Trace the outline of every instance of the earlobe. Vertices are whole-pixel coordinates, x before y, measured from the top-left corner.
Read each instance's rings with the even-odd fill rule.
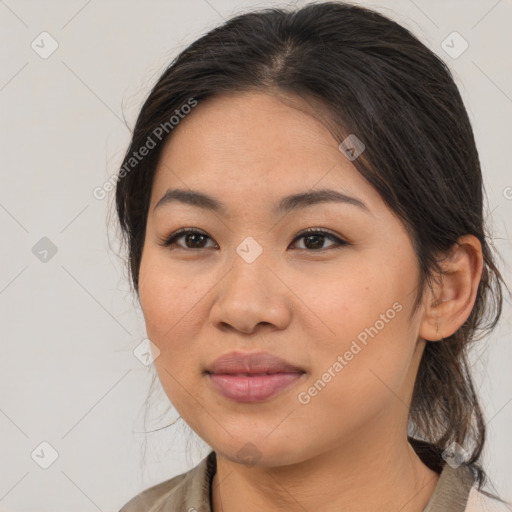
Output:
[[[441,341],[444,337],[442,327],[442,323],[440,318],[440,314],[437,309],[439,302],[435,299],[431,305],[431,306],[426,307],[420,327],[419,333],[419,337],[427,341]]]
[[[483,265],[483,256],[480,242],[474,235],[464,235],[454,244],[449,252],[440,262],[442,274],[438,275],[435,283],[426,298],[422,321],[420,327],[419,336],[428,341],[440,341],[454,334],[467,319],[472,311],[481,277]]]

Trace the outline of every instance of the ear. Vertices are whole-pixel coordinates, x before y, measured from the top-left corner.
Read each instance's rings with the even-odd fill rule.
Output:
[[[438,275],[435,283],[425,296],[423,317],[420,325],[419,336],[428,341],[439,341],[452,335],[467,320],[474,306],[479,283],[482,275],[483,261],[482,249],[479,241],[474,235],[463,235],[440,262],[442,273]]]

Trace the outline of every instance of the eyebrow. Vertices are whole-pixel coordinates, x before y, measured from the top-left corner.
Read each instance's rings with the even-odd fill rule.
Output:
[[[356,206],[368,212],[370,212],[366,204],[361,200],[332,189],[322,189],[320,190],[310,191],[287,196],[281,199],[277,206],[273,211],[274,214],[283,214],[297,209],[306,208],[310,206],[329,202],[342,203]],[[169,189],[158,202],[154,208],[153,212],[165,205],[177,202],[194,206],[227,215],[227,209],[225,204],[218,200],[208,195],[198,191],[179,189]]]

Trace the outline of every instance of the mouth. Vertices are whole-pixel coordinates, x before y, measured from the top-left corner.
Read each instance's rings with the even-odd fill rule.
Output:
[[[300,372],[285,372],[281,373],[248,373],[228,374],[208,373],[207,375],[215,390],[228,399],[238,402],[248,403],[265,401],[283,391],[299,380],[306,373]]]
[[[264,352],[250,353],[233,352],[224,355],[217,359],[207,368],[205,372],[215,391],[227,398],[239,402],[259,402],[267,400],[288,388],[302,378],[306,373],[303,369],[276,356]]]

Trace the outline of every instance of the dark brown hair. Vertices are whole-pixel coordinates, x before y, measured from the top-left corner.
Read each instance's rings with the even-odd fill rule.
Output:
[[[356,134],[367,149],[352,163],[408,228],[418,259],[421,276],[416,305],[420,304],[423,291],[441,271],[438,256],[445,253],[465,234],[475,235],[482,245],[484,265],[474,307],[469,317],[456,333],[441,342],[427,342],[414,387],[409,424],[410,441],[425,464],[439,473],[444,463],[441,453],[454,441],[470,452],[466,464],[472,468],[481,488],[486,476],[479,463],[485,437],[485,424],[469,371],[467,356],[468,346],[495,326],[501,314],[503,281],[494,261],[484,224],[482,175],[472,128],[458,89],[446,64],[405,28],[382,15],[362,7],[336,2],[323,2],[292,10],[273,8],[237,15],[191,44],[173,60],[152,89],[138,116],[116,188],[116,206],[121,228],[128,247],[130,272],[134,289],[138,295],[138,278],[153,179],[163,144],[173,135],[170,128],[143,159],[126,171],[130,158],[179,109],[193,98],[199,104],[218,95],[241,91],[280,91],[297,95],[318,106],[339,142],[350,134]]]

